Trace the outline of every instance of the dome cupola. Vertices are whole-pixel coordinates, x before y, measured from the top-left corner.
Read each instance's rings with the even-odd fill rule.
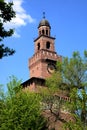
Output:
[[[47,26],[51,28],[50,24],[46,19],[42,19],[39,24],[38,28],[42,26]]]
[[[51,27],[49,22],[47,22],[49,21],[45,19],[45,12],[43,12],[43,18],[40,22],[38,26],[39,36],[41,35],[45,35],[50,36],[50,31]]]

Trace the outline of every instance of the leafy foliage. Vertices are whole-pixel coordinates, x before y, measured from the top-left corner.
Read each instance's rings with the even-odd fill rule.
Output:
[[[41,113],[40,104],[41,100],[41,96],[38,94],[27,91],[26,92],[21,89],[19,89],[20,84],[19,86],[20,81],[16,80],[17,79],[13,76],[7,86],[8,86],[8,93],[9,93],[4,100],[3,97],[0,101],[0,130],[8,130],[6,129],[13,130],[46,130],[46,121],[43,117]]]
[[[1,125],[1,129],[4,130],[10,129],[13,130],[25,130],[23,129],[29,130],[27,129],[33,130],[38,129],[36,130],[41,130],[40,126],[41,127],[42,127],[44,122],[46,121],[43,121],[43,117],[40,115],[39,102],[39,98],[41,98],[37,95],[33,93],[28,93],[20,92],[18,95],[10,100],[7,100],[6,104],[6,108],[3,112],[2,120],[0,121],[2,122]],[[41,119],[42,117],[42,121]]]
[[[7,87],[8,89],[7,94],[9,98],[11,98],[15,96],[22,88],[21,84],[21,80],[19,80],[13,75],[14,76],[10,76],[9,79],[9,83],[7,83]]]
[[[66,84],[69,91],[71,90],[72,92],[72,88],[76,88],[80,89],[85,87],[86,85],[87,87],[87,54],[86,56],[87,51],[84,51],[84,58],[81,57],[79,53],[80,52],[74,52],[72,58],[68,59],[70,58],[64,58],[63,61],[62,70],[62,74],[63,82]]]
[[[4,40],[3,39],[6,37],[8,37],[13,36],[11,35],[15,32],[14,31],[13,29],[9,29],[8,32],[4,27],[4,23],[9,22],[11,21],[14,16],[15,18],[15,13],[12,7],[13,5],[13,3],[11,2],[7,3],[3,1],[5,0],[0,0],[0,42]],[[15,51],[14,50],[9,48],[10,47],[5,47],[4,44],[1,44],[0,47],[0,58],[3,58],[4,56],[8,56],[13,54]]]
[[[68,59],[69,58],[65,58],[63,62],[63,81],[66,85],[69,91],[69,95],[71,100],[71,103],[68,103],[68,107],[69,107],[71,112],[78,117],[79,120],[80,118],[80,124],[82,124],[82,126],[87,125],[87,98],[87,51],[84,51],[84,57],[81,57],[79,52],[74,52],[72,58]]]
[[[81,57],[79,52],[74,52],[71,58],[69,58],[67,57],[62,59],[62,62],[57,62],[56,72],[48,79],[47,78],[46,86],[47,84],[50,95],[49,93],[47,96],[44,96],[44,100],[49,104],[51,104],[51,108],[50,110],[52,114],[53,112],[52,106],[54,106],[55,102],[56,101],[57,101],[56,104],[57,111],[56,109],[57,114],[55,116],[59,117],[60,118],[55,118],[59,120],[61,118],[60,115],[62,109],[63,111],[63,108],[67,110],[67,112],[70,112],[72,117],[74,118],[74,123],[72,119],[72,121],[67,121],[67,123],[65,123],[66,129],[72,130],[74,129],[83,130],[87,128],[87,52],[85,49],[84,54],[85,55]],[[66,97],[70,99],[68,102],[63,102],[61,99],[61,97]],[[53,97],[55,97],[56,95],[56,100]]]

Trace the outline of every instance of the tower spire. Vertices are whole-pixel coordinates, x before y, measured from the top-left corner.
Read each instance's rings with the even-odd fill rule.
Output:
[[[43,19],[45,19],[45,12],[43,12]]]

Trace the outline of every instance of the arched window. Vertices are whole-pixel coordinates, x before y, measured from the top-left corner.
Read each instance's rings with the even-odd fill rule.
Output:
[[[37,44],[37,49],[40,50],[40,43]]]
[[[44,35],[44,30],[42,30],[42,34]]]
[[[46,49],[50,49],[50,42],[47,42],[46,45]]]
[[[41,35],[41,31],[39,31],[39,35]]]
[[[48,35],[48,30],[46,30],[46,35]]]

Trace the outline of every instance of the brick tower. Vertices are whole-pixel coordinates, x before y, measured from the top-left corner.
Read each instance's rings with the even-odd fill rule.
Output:
[[[36,89],[38,85],[43,86],[44,86],[45,79],[51,76],[51,75],[54,71],[56,69],[55,66],[57,60],[61,60],[61,56],[57,55],[57,53],[55,51],[55,38],[51,36],[51,28],[50,24],[45,18],[45,16],[43,16],[43,18],[40,22],[38,26],[38,36],[34,41],[34,54],[29,60],[29,65],[30,75],[30,79],[24,82],[23,85],[24,87],[28,87],[29,85],[29,89],[35,90]]]

